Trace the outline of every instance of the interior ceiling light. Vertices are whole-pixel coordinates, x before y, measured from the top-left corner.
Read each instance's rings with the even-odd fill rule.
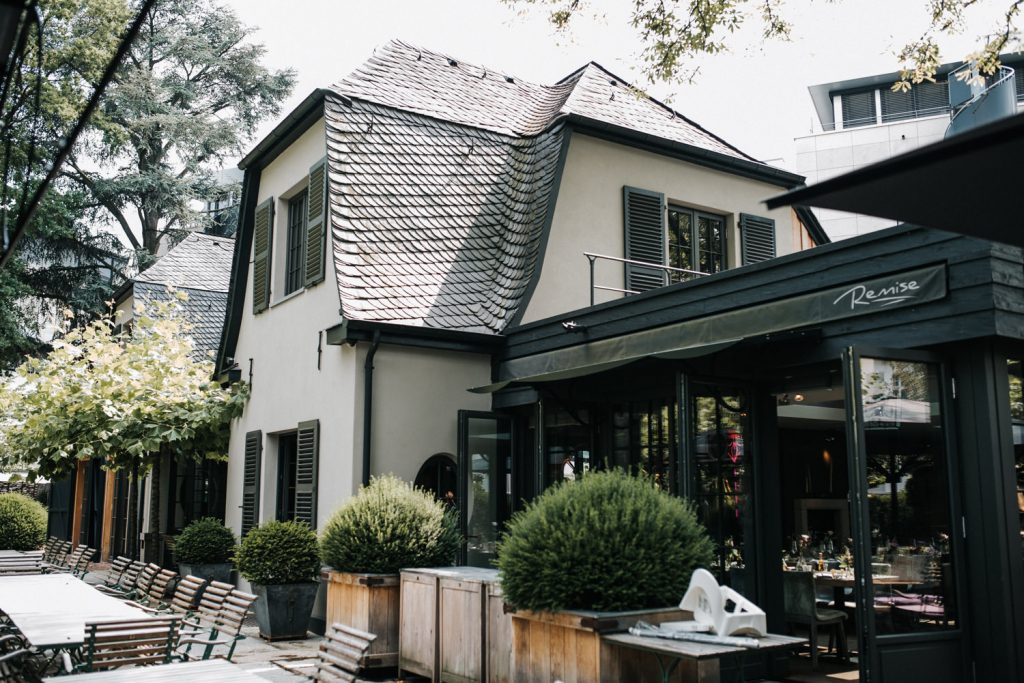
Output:
[[[797,402],[802,402],[805,400],[805,396],[802,394],[798,393],[793,396],[793,400]]]

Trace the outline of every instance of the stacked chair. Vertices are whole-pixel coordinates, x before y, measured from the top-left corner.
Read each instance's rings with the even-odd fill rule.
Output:
[[[376,635],[368,633],[337,623],[330,627],[320,645],[316,667],[311,679],[318,683],[349,683],[354,682],[370,646]]]

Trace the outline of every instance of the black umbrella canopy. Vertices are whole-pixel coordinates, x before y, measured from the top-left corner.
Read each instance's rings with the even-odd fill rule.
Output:
[[[769,208],[791,205],[825,208],[898,220],[1024,247],[1024,114],[1018,114],[941,141],[810,186],[796,189],[765,201]]]

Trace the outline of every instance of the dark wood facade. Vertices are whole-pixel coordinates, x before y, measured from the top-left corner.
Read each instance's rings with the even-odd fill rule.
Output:
[[[676,406],[688,406],[685,393],[702,382],[744,387],[749,399],[749,441],[759,457],[752,473],[753,526],[751,592],[769,615],[769,628],[781,631],[782,581],[777,552],[783,542],[780,509],[778,393],[799,384],[801,377],[841,378],[843,350],[876,349],[909,353],[925,352],[942,367],[945,420],[955,527],[963,534],[954,544],[959,572],[957,633],[905,639],[891,649],[869,647],[868,680],[889,682],[935,671],[935,680],[1024,681],[1024,569],[1010,406],[1008,360],[1024,357],[1024,256],[1021,249],[938,231],[904,226],[566,314],[509,330],[503,349],[495,355],[495,380],[509,362],[731,312],[737,314],[741,331],[748,317],[750,333],[720,350],[683,359],[644,359],[613,370],[582,372],[576,378],[514,383],[494,394],[495,410],[521,416],[513,476],[521,498],[529,498],[544,487],[543,413],[551,406],[609,399],[630,400],[676,393]],[[945,294],[921,304],[909,302],[807,325],[795,320],[788,328],[764,333],[760,318],[773,302],[930,266],[944,269]],[[677,429],[674,457],[679,459],[677,492],[688,495],[687,450],[694,448],[685,429]],[[676,416],[680,425],[688,418],[683,412]],[[571,320],[576,324],[569,330],[561,323]]]

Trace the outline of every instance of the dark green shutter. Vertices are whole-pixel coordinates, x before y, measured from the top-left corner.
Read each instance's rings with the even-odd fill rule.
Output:
[[[295,495],[295,520],[307,522],[311,528],[316,528],[317,494],[319,439],[319,420],[313,420],[299,423],[297,437]]]
[[[329,212],[327,188],[327,168],[326,157],[310,168],[307,200],[307,227],[305,263],[305,286],[309,287],[323,281],[325,276],[325,257],[326,235],[329,222],[325,219]]]
[[[742,259],[742,264],[746,265],[767,260],[776,257],[776,247],[775,220],[746,214],[740,214],[740,224]]]
[[[666,235],[664,194],[627,186],[623,188],[624,197],[625,247],[625,258],[662,265],[665,265],[665,245]],[[626,264],[625,273],[625,288],[638,293],[666,285],[665,270],[631,264]]]
[[[269,304],[271,287],[271,262],[274,204],[273,198],[269,198],[257,206],[255,213],[254,229],[253,288],[253,313],[259,313],[267,308]]]
[[[245,450],[243,472],[242,514],[241,525],[241,535],[245,535],[250,529],[258,525],[260,490],[260,477],[262,446],[262,434],[260,430],[245,433]]]

